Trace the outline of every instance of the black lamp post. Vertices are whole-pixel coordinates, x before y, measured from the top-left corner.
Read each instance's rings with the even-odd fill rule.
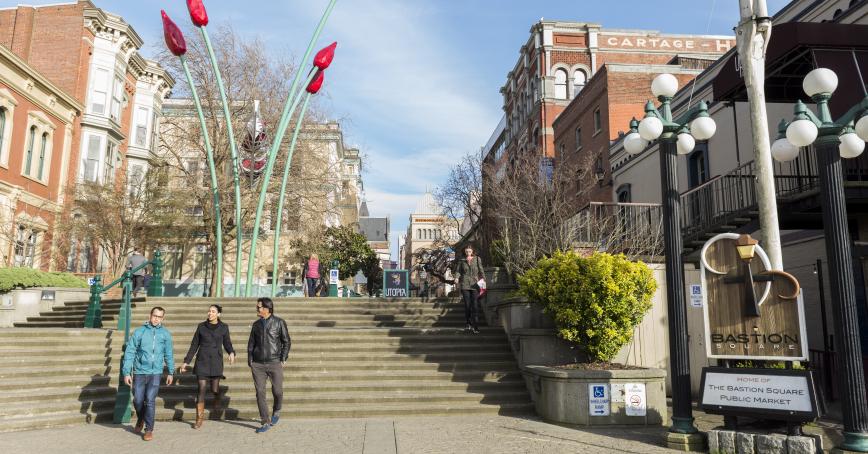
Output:
[[[693,422],[691,389],[682,254],[683,247],[680,226],[680,206],[677,185],[677,154],[686,154],[694,149],[695,139],[706,140],[713,136],[717,127],[707,112],[707,106],[704,102],[675,119],[672,118],[670,103],[678,88],[677,78],[670,74],[660,74],[652,82],[652,92],[662,104],[659,112],[649,100],[645,108],[646,115],[640,123],[634,118],[630,124],[630,132],[624,139],[625,150],[632,155],[644,150],[651,141],[658,140],[660,147],[660,162],[662,189],[664,248],[666,271],[666,288],[668,305],[671,379],[673,409],[672,422],[668,432],[679,434],[693,434],[698,432]]]
[[[814,144],[818,157],[819,177],[822,213],[834,311],[836,349],[840,360],[839,387],[842,391],[844,434],[841,449],[868,453],[868,404],[860,343],[851,240],[848,227],[841,158],[855,158],[863,152],[868,134],[868,95],[835,122],[831,117],[828,102],[838,83],[837,75],[829,69],[819,68],[810,72],[804,79],[803,90],[817,103],[818,115],[814,115],[800,100],[796,105],[794,122],[784,124],[786,138],[781,137],[772,146],[773,157],[779,161],[790,161],[798,156],[800,148]]]

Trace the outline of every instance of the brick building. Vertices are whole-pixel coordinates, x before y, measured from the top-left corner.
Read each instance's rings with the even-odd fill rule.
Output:
[[[597,73],[567,106],[553,124],[555,151],[559,159],[558,165],[567,166],[566,173],[575,184],[575,210],[582,208],[589,202],[612,202],[613,191],[611,185],[611,166],[609,162],[609,149],[611,141],[618,139],[633,117],[641,119],[643,114],[642,109],[645,101],[653,98],[650,88],[651,80],[661,72],[672,73],[679,81],[679,85],[684,86],[714,61],[692,59],[684,64],[658,65],[610,63],[599,69]],[[630,202],[630,192],[617,192],[618,202]]]
[[[555,120],[598,72],[607,64],[657,65],[670,63],[674,58],[716,59],[736,44],[734,38],[725,36],[663,35],[656,31],[603,29],[600,24],[542,20],[531,27],[529,40],[520,48],[520,56],[513,69],[508,73],[505,85],[500,89],[506,121],[505,151],[496,163],[493,156],[486,156],[486,162],[498,168],[512,156],[529,152],[536,153],[550,164],[557,153],[552,125]]]
[[[101,184],[113,184],[126,180],[132,190],[147,171],[149,160],[155,156],[157,124],[163,100],[175,82],[157,63],[144,59],[138,52],[144,42],[131,26],[122,18],[98,8],[89,0],[75,2],[38,6],[23,5],[0,9],[0,45],[7,47],[11,52],[82,106],[81,114],[72,121],[69,163],[58,177],[60,187],[72,187],[76,182],[89,181]],[[101,253],[70,238],[71,246],[67,265],[56,267],[81,272],[90,272],[102,269],[97,259]]]
[[[6,47],[0,44],[0,266],[22,266],[49,269],[53,250],[53,231],[56,217],[62,210],[67,174],[74,165],[71,161],[73,140],[73,127],[83,109],[82,104],[57,86]]]

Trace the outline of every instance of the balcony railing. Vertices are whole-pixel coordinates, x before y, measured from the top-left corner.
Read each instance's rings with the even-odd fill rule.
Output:
[[[663,249],[662,226],[662,213],[660,204],[638,203],[615,203],[591,202],[570,219],[567,224],[574,243],[579,247],[603,250],[612,253],[622,253],[628,256],[662,256]]]

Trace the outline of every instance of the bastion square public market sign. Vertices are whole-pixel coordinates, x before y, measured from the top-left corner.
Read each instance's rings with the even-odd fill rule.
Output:
[[[747,235],[724,233],[709,240],[700,253],[707,356],[720,359],[797,361],[807,359],[807,344],[803,303],[799,283],[792,275],[780,270],[771,270],[768,258],[756,240]],[[738,416],[770,417],[792,421],[811,421],[818,417],[814,384],[809,370],[705,367],[702,373],[701,407],[708,413]]]

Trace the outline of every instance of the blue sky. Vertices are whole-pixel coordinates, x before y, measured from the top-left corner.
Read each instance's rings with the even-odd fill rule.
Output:
[[[347,144],[358,146],[366,157],[364,178],[371,216],[390,216],[394,254],[399,236],[406,231],[409,215],[426,189],[443,183],[450,167],[465,154],[477,151],[486,141],[502,115],[499,88],[517,60],[519,49],[527,40],[529,27],[540,18],[600,23],[604,28],[624,28],[658,30],[665,33],[731,35],[740,14],[735,0],[636,0],[603,2],[586,0],[339,0],[317,48],[336,39],[340,44],[324,88],[325,106],[334,118],[342,118]],[[263,39],[270,51],[300,57],[328,0],[287,0],[251,1],[204,0],[212,24],[229,21],[239,33]],[[185,0],[93,0],[98,7],[123,16],[145,40],[143,55],[150,56],[155,45],[162,45],[159,10],[163,8],[178,22],[188,20]],[[772,14],[789,2],[783,0],[766,0]],[[56,4],[59,0],[35,0],[28,4]],[[1,6],[13,6],[19,2],[0,1]]]

